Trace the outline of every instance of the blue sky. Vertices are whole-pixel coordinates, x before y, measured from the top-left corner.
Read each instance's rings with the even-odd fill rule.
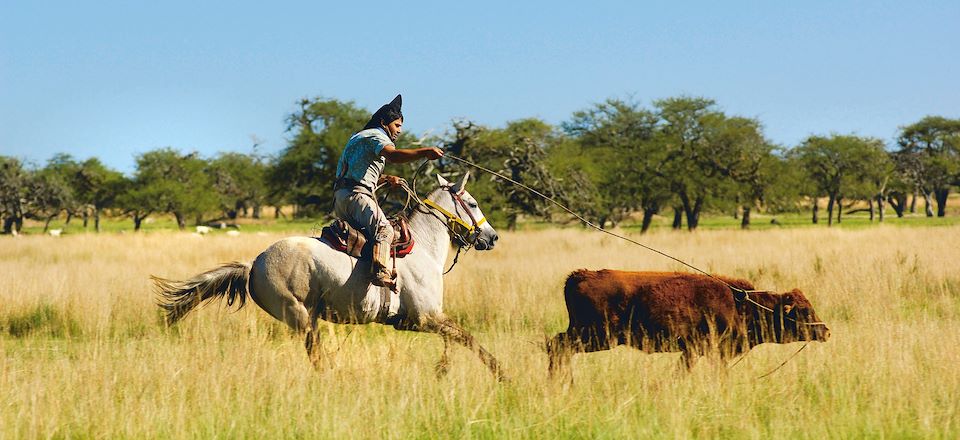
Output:
[[[898,127],[930,114],[960,118],[960,1],[868,1],[596,2],[361,2],[363,6],[317,2],[76,2],[11,0],[0,3],[0,154],[16,156],[41,165],[56,152],[68,152],[81,159],[94,156],[123,171],[131,171],[135,154],[165,146],[212,155],[219,151],[250,151],[253,135],[262,141],[261,153],[277,153],[287,144],[284,120],[301,97],[321,96],[353,101],[371,111],[401,91],[404,95],[405,129],[417,133],[445,131],[453,118],[468,118],[485,125],[500,126],[513,119],[535,116],[558,125],[573,112],[610,97],[631,98],[647,104],[654,99],[684,94],[714,98],[726,113],[759,118],[771,140],[790,147],[810,134],[855,133],[893,141]]]

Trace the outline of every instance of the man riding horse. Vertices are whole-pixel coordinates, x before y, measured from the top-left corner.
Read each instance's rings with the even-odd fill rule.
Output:
[[[389,269],[390,247],[395,233],[388,219],[379,206],[373,192],[379,184],[384,183],[395,186],[400,184],[401,180],[398,176],[383,174],[385,163],[406,163],[423,158],[434,160],[443,156],[443,151],[437,148],[397,149],[394,143],[402,132],[403,116],[401,111],[402,97],[398,94],[394,100],[377,110],[366,125],[349,139],[338,162],[337,177],[334,186],[334,212],[336,216],[363,233],[369,243],[373,243],[371,270],[373,284],[378,286],[395,287],[395,274]]]

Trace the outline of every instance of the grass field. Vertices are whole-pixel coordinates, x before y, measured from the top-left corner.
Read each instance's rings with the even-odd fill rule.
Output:
[[[761,345],[732,369],[702,361],[690,374],[678,371],[678,354],[647,355],[623,348],[573,358],[574,386],[548,382],[542,341],[567,326],[561,287],[566,274],[579,267],[642,270],[680,270],[678,263],[599,234],[574,229],[504,232],[495,251],[467,253],[447,279],[445,308],[502,361],[512,382],[497,384],[471,352],[455,349],[449,375],[437,380],[433,369],[443,345],[435,335],[401,333],[379,325],[323,327],[330,367],[316,372],[307,361],[302,342],[252,304],[237,313],[212,304],[171,330],[163,327],[153,302],[149,274],[181,279],[228,260],[248,260],[287,231],[199,237],[182,232],[0,237],[0,438],[534,438],[957,438],[960,434],[960,225],[931,228],[800,228],[757,231],[705,230],[693,234],[658,230],[639,239],[709,271],[747,278],[763,289],[803,289],[832,331],[831,341],[812,344],[768,379],[755,379],[795,353],[799,345]]]

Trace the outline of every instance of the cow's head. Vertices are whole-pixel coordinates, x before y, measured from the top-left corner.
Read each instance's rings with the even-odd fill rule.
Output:
[[[820,320],[809,301],[799,289],[793,290],[779,295],[779,299],[774,307],[773,318],[775,341],[782,343],[801,341],[826,341],[830,336],[830,329]]]

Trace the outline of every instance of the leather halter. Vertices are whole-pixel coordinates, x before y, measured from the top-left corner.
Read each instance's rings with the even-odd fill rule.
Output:
[[[455,210],[458,210],[456,206],[462,207],[467,214],[472,224],[469,224],[459,216],[445,209],[435,202],[429,199],[423,199],[423,203],[433,209],[441,213],[446,219],[446,225],[453,236],[456,240],[460,241],[465,245],[473,245],[479,237],[480,233],[479,227],[486,222],[485,217],[481,217],[478,221],[461,197],[462,192],[456,192],[452,190],[447,191],[455,202]]]

